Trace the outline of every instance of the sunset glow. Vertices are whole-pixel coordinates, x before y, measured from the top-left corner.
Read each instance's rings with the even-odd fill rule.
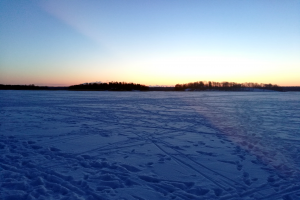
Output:
[[[300,86],[300,2],[296,0],[286,1],[153,1],[137,1],[133,0],[125,1],[84,1],[80,0],[68,1],[53,0],[47,1],[29,1],[13,0],[0,2],[0,43],[0,84],[30,84],[54,86],[65,86],[82,83],[99,81],[103,82],[114,81],[134,82],[149,85],[170,85],[198,81],[218,81],[271,83],[283,86]]]

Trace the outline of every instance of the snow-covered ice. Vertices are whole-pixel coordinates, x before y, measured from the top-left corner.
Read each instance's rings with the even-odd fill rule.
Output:
[[[31,200],[40,199],[126,199],[130,200],[163,199],[277,199],[291,200],[300,199],[300,93],[228,92],[84,92],[59,91],[0,91],[0,200],[25,199]]]

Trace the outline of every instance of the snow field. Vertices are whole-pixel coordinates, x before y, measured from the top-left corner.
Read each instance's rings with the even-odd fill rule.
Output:
[[[158,199],[300,199],[300,97],[299,93],[211,92],[73,92],[62,91],[0,91],[0,199],[6,200],[11,199],[128,199],[136,200]]]

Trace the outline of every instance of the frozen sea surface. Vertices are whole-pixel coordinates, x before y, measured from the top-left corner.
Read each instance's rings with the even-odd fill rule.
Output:
[[[0,91],[0,199],[26,199],[30,200],[43,199],[68,199],[72,200],[87,199],[126,199],[130,200],[163,199],[269,199],[295,200],[300,198],[300,93],[226,92],[80,92],[58,91]]]

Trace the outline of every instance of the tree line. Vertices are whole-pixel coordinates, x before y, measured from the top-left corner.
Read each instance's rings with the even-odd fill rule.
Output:
[[[198,81],[199,82],[194,82],[182,84],[176,84],[175,87],[149,87],[144,85],[133,83],[120,82],[98,83],[89,83],[74,85],[67,87],[59,87],[37,86],[33,85],[35,84],[25,85],[8,85],[0,84],[0,90],[76,90],[99,91],[109,90],[112,91],[130,91],[135,90],[146,91],[150,90],[151,91],[179,91],[190,90],[197,91],[210,90],[233,91],[249,91],[255,88],[272,90],[281,91],[300,91],[300,86],[287,86],[281,87],[275,84],[252,83],[250,82],[242,83],[228,82]]]
[[[197,81],[199,82],[194,82],[183,84],[176,84],[175,87],[175,91],[194,90],[215,90],[234,91],[248,90],[251,88],[267,89],[271,90],[282,91],[281,87],[277,85],[258,83],[247,83],[249,82],[244,83],[226,82],[227,81],[222,82],[206,81]]]
[[[0,84],[0,90],[46,90],[49,88],[45,86],[35,86],[34,84],[26,85],[8,85]]]
[[[106,90],[113,91],[129,91],[136,90],[145,91],[149,90],[149,87],[144,85],[134,83],[118,82],[110,82],[108,83],[88,83],[76,85],[69,86],[68,89],[70,90],[74,90],[93,91],[102,91]]]

